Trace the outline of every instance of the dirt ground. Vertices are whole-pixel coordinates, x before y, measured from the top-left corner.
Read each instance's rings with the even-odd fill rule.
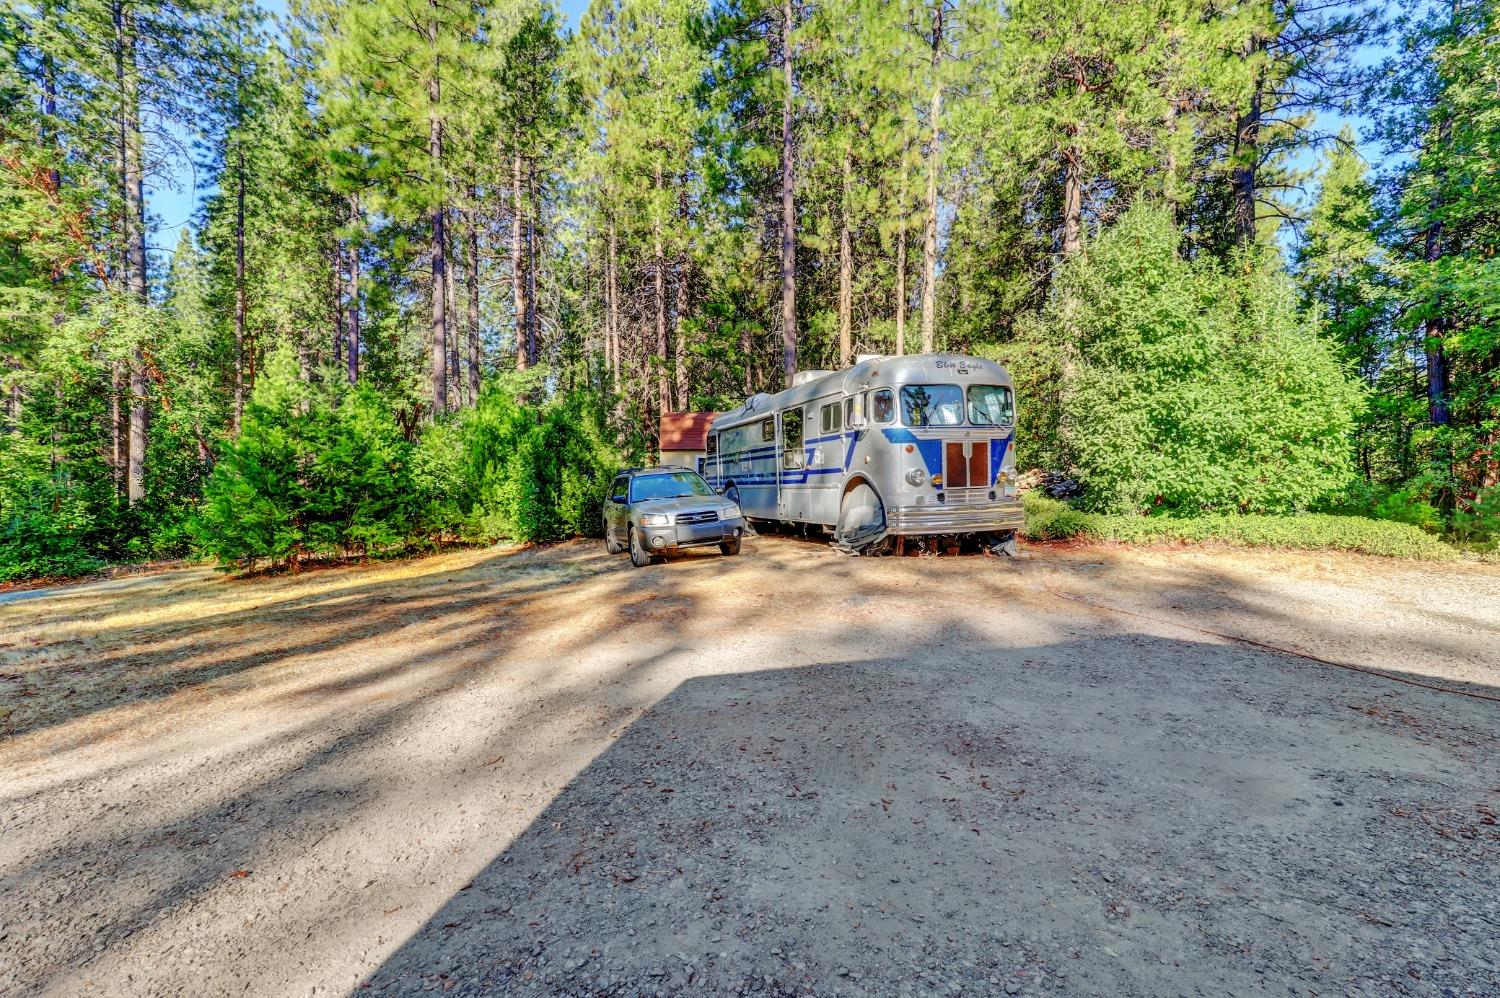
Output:
[[[813,541],[763,536],[733,560],[703,554],[639,571],[586,542],[547,549],[468,551],[403,563],[237,582],[189,568],[3,598],[0,612],[0,994],[553,994],[1500,995],[1500,700],[1500,634],[1500,572],[1487,568],[1222,550],[1028,547],[1023,558],[846,558]]]

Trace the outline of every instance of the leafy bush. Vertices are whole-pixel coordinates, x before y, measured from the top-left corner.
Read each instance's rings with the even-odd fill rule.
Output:
[[[1022,432],[1038,438],[1034,444],[1019,442],[1023,463],[1029,453],[1054,461],[1051,468],[1072,471],[1087,484],[1086,504],[1100,512],[1289,512],[1308,508],[1353,478],[1349,437],[1361,391],[1342,371],[1333,348],[1319,336],[1315,317],[1299,311],[1292,282],[1263,260],[1246,254],[1225,265],[1209,257],[1186,261],[1177,253],[1181,235],[1164,209],[1143,204],[1133,207],[1082,254],[1062,267],[1054,297],[1022,342],[996,350],[1017,366]],[[1028,404],[1036,406],[1040,422],[1025,415]],[[1036,364],[1039,376],[1025,374],[1027,364]]]
[[[1373,520],[1363,517],[1313,513],[1280,516],[1260,514],[1211,514],[1193,517],[1114,515],[1084,512],[1035,492],[1025,494],[1026,536],[1038,540],[1083,539],[1146,543],[1161,541],[1199,542],[1214,541],[1249,546],[1287,549],[1351,551],[1391,557],[1450,560],[1458,556],[1456,550],[1413,525]]]
[[[228,443],[207,484],[195,531],[200,549],[225,565],[253,566],[258,559],[296,563],[308,556],[377,551],[403,545],[415,530],[420,502],[411,477],[411,445],[406,442],[386,400],[365,385],[350,390],[336,384],[322,391],[302,381],[295,356],[288,347],[270,354],[245,411],[240,437]]]
[[[36,492],[21,501],[9,504],[0,523],[0,581],[37,577],[82,575],[102,568],[103,562],[88,551],[84,541],[87,513],[84,505],[77,497]]]
[[[487,539],[505,537],[522,541],[541,541],[599,533],[604,497],[622,460],[607,440],[604,415],[598,399],[580,392],[539,405],[520,405],[513,384],[501,380],[487,385],[475,407],[464,414],[458,430],[463,455],[458,470],[465,492],[458,505],[472,535]]]
[[[1456,543],[1480,552],[1489,553],[1500,549],[1500,487],[1493,487],[1488,490],[1478,493],[1470,503],[1455,510],[1449,525],[1450,535]]]

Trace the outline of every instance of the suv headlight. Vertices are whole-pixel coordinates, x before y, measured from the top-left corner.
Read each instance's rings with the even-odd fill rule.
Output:
[[[665,526],[671,524],[671,517],[667,514],[644,514],[640,516],[640,523],[644,526]]]
[[[723,518],[728,519],[740,518],[743,514],[741,508],[736,504],[729,504],[723,512]]]

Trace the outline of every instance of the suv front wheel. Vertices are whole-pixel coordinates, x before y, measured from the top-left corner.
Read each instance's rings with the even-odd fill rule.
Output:
[[[629,547],[631,564],[635,567],[645,567],[651,563],[651,556],[644,546],[640,535],[633,525],[629,529]]]

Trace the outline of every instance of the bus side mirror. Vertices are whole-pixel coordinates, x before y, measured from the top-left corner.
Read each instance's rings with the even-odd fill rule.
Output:
[[[849,416],[846,429],[855,430],[862,430],[868,427],[868,421],[865,416],[858,414]]]

